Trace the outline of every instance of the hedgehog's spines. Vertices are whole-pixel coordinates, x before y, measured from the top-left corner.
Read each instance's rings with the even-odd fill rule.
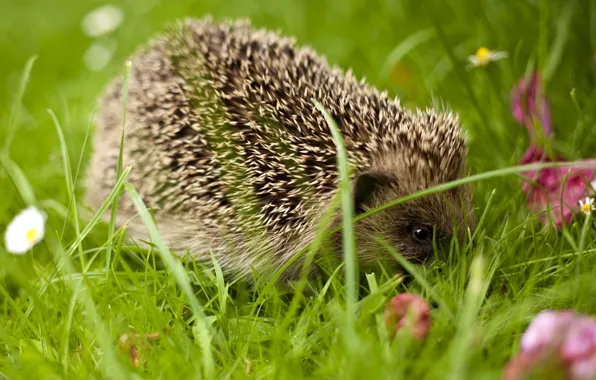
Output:
[[[355,176],[369,170],[377,170],[398,178],[400,191],[406,192],[462,177],[467,151],[455,115],[428,110],[405,111],[397,98],[390,99],[386,91],[380,92],[367,84],[365,78],[357,79],[350,70],[343,71],[307,46],[297,47],[295,39],[284,37],[278,32],[252,28],[248,20],[213,22],[211,18],[181,20],[141,49],[134,59],[130,83],[125,158],[134,165],[131,179],[148,205],[159,208],[162,219],[182,229],[173,219],[175,214],[202,229],[193,241],[185,231],[169,231],[172,241],[189,240],[197,250],[200,241],[214,239],[204,245],[220,247],[228,237],[232,246],[245,258],[256,266],[280,249],[287,259],[289,247],[296,250],[304,239],[312,236],[315,223],[338,190],[336,147],[323,116],[309,100],[316,98],[338,122]],[[119,79],[110,85],[102,103],[102,116],[98,123],[99,135],[107,141],[116,141],[121,123]],[[90,178],[100,178],[108,171],[108,179],[100,181],[103,192],[113,179],[114,150],[94,156]],[[225,257],[230,266],[236,260]]]

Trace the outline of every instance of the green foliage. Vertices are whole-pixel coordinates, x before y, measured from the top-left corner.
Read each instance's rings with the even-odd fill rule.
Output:
[[[82,57],[92,41],[79,27],[84,14],[101,3],[61,0],[0,1],[0,146],[1,230],[25,205],[36,204],[49,213],[46,240],[24,256],[12,256],[0,247],[0,375],[7,378],[276,378],[358,378],[499,379],[502,366],[517,351],[519,336],[535,313],[546,308],[573,308],[586,313],[596,313],[596,242],[592,219],[581,219],[561,233],[544,230],[538,219],[527,212],[516,169],[504,169],[516,165],[528,144],[525,129],[514,122],[509,109],[510,90],[519,78],[536,67],[543,72],[552,110],[556,149],[571,159],[594,156],[596,149],[596,6],[590,1],[507,0],[503,1],[329,0],[313,1],[211,0],[193,1],[127,0],[112,2],[124,10],[124,24],[106,39],[117,44],[114,59],[101,72],[88,71]],[[475,246],[453,244],[448,260],[425,267],[405,264],[410,282],[388,275],[374,277],[365,273],[354,305],[352,288],[347,293],[344,271],[356,273],[356,268],[338,268],[327,282],[318,285],[313,293],[293,299],[268,283],[254,287],[224,278],[217,263],[210,269],[188,261],[182,265],[167,252],[152,225],[155,249],[144,250],[123,239],[123,230],[98,221],[122,192],[136,193],[126,182],[129,169],[123,167],[119,182],[99,213],[86,211],[81,201],[83,171],[88,155],[88,134],[96,97],[110,78],[123,72],[125,60],[139,44],[176,18],[209,14],[217,18],[250,17],[255,25],[278,29],[326,55],[331,63],[353,68],[355,74],[401,98],[404,106],[449,108],[458,113],[468,135],[478,228],[474,233]],[[403,290],[417,292],[434,303],[431,334],[422,345],[407,339],[392,340],[383,322],[383,307],[389,298]],[[467,69],[466,57],[482,46],[509,52],[509,57],[483,68]],[[139,367],[132,366],[130,349],[118,349],[123,334],[160,332],[159,340],[138,340]],[[152,226],[151,218],[138,197],[136,202],[145,222]]]

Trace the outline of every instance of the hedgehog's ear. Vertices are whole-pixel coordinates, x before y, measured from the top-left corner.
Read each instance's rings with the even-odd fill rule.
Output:
[[[352,187],[355,215],[359,215],[363,212],[365,207],[371,200],[377,191],[383,187],[389,185],[390,181],[390,177],[385,173],[377,171],[368,171],[359,174],[354,178]]]

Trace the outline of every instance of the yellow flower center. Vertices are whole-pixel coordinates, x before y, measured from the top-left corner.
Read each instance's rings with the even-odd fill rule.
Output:
[[[480,47],[477,51],[475,55],[481,65],[486,65],[490,60],[490,56],[491,52],[488,48],[484,47]]]
[[[589,203],[587,202],[581,206],[581,211],[587,214],[591,213],[592,209],[592,205]]]
[[[26,234],[26,238],[30,243],[34,241],[36,238],[38,234],[37,235],[37,230],[34,228],[32,228],[28,230]]]

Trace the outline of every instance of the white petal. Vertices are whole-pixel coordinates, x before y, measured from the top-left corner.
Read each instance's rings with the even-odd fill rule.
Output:
[[[82,21],[82,28],[87,35],[91,37],[96,37],[110,33],[114,31],[119,26],[123,19],[123,12],[118,8],[111,5],[104,5],[93,10],[86,14]]]
[[[467,58],[470,63],[474,65],[478,65],[480,61],[476,56],[468,56]]]
[[[7,251],[14,254],[23,254],[27,252],[31,247],[30,243],[28,241],[25,236],[19,235],[10,235],[6,234],[5,237],[5,246]]]
[[[104,68],[108,64],[112,57],[115,50],[115,43],[106,43],[94,42],[86,51],[83,58],[85,64],[90,70],[94,71],[98,71]]]
[[[36,244],[40,242],[43,238],[45,233],[45,223],[47,216],[35,207],[32,206],[20,212],[11,222],[8,226],[5,232],[5,246],[8,251],[15,254],[24,254]],[[36,230],[35,238],[32,240],[27,239],[27,232],[32,229]]]
[[[476,56],[469,56],[468,58],[469,64],[465,66],[469,69],[475,68],[481,65],[480,59],[479,61]]]
[[[491,52],[490,57],[491,60],[497,60],[501,59],[506,58],[508,57],[508,53],[504,51],[499,51],[495,52]]]

